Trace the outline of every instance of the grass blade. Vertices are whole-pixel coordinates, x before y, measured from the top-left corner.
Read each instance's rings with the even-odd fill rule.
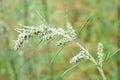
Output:
[[[88,15],[87,21],[86,19],[85,23],[82,24],[80,28],[80,30],[79,28],[77,32],[78,36],[80,33],[88,23],[92,20],[93,16],[94,15],[90,15],[89,17]]]
[[[55,55],[52,59],[50,63],[51,65],[53,63],[55,59],[61,52],[65,46],[64,44],[62,47]]]
[[[46,45],[47,44],[48,44],[56,38],[53,38],[49,40],[44,42],[40,47],[39,49],[40,49]],[[41,41],[41,43],[42,43],[42,42]]]
[[[35,10],[36,14],[39,16],[40,20],[42,20],[43,23],[47,24],[47,22],[44,17],[40,14],[38,10]]]
[[[120,51],[120,49],[119,49],[115,51],[114,51],[112,55],[110,52],[105,56],[104,61],[106,62],[107,61],[112,57],[118,52]]]
[[[108,54],[105,55],[104,62],[106,62],[109,58],[111,54],[109,51]]]
[[[110,57],[110,58],[120,51],[120,49],[119,49],[115,51]]]
[[[74,65],[63,72],[62,76],[63,76],[67,73],[72,70],[76,67],[82,63],[86,61],[87,60],[84,60],[80,62],[75,65]]]

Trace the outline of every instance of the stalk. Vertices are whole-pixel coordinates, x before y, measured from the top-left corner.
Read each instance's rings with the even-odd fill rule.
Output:
[[[96,66],[97,64],[96,60],[92,57],[92,56],[80,43],[76,41],[73,41],[79,48],[83,50],[89,55],[90,59],[88,60],[92,61]],[[97,66],[97,68],[102,78],[102,80],[107,80],[103,70],[100,66]]]

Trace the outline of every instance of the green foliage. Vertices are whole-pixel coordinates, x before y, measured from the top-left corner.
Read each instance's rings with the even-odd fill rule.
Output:
[[[70,71],[71,71],[78,66],[81,66],[79,65],[87,60],[82,60],[84,61],[81,61],[72,66],[63,72],[62,76],[64,76]]]
[[[56,57],[60,54],[63,49],[64,49],[65,45],[63,45],[63,46],[53,57],[50,63],[51,65],[53,63]]]

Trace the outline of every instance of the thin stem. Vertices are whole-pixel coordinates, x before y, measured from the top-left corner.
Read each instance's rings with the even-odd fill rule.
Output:
[[[71,40],[73,41],[71,42],[73,42],[81,49],[86,52],[87,55],[89,55],[90,59],[88,60],[92,61],[96,66],[97,64],[97,62],[96,61],[88,51],[77,41],[76,40],[72,40],[72,38],[71,38],[67,35],[62,34],[57,31],[53,30],[50,30],[57,33],[58,33],[58,34],[63,36]],[[106,77],[104,73],[102,68],[99,66],[97,66],[97,68],[103,80],[106,80]]]
[[[107,80],[105,75],[103,69],[99,67],[97,67],[98,70],[103,80]]]
[[[102,68],[103,67],[97,66],[97,68],[103,80],[106,80],[106,77]],[[97,64],[97,63],[94,58],[90,55],[90,59],[96,66]]]
[[[97,65],[97,63],[95,59],[93,58],[91,54],[90,55],[89,53],[80,43],[74,40],[73,42],[81,49],[83,50],[88,54],[89,54],[90,60],[91,61],[96,65]],[[97,68],[103,80],[106,80],[106,77],[103,70],[100,66],[97,66]]]

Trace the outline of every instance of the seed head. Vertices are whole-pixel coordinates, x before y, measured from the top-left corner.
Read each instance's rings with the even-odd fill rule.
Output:
[[[98,59],[98,64],[101,68],[102,67],[103,57],[104,53],[103,55],[103,44],[102,43],[98,43],[98,47],[97,52],[99,61]]]
[[[61,36],[63,37],[61,39],[57,41],[56,45],[60,45],[66,43],[75,39],[75,35],[76,35],[75,31],[72,27],[70,23],[67,23],[67,30],[66,31],[62,28],[57,28],[59,29],[53,28],[47,27],[47,26],[43,24],[38,27],[33,27],[33,26],[31,27],[23,26],[28,29],[22,29],[21,33],[19,30],[18,32],[20,33],[15,43],[14,49],[17,50],[24,44],[25,40],[29,40],[33,35],[37,35],[39,39],[40,38],[43,40],[48,40],[55,37],[56,35]]]
[[[79,53],[71,59],[70,58],[70,63],[74,63],[78,61],[78,60],[83,58],[84,59],[89,59],[88,55],[86,55],[85,51],[80,51],[80,53]]]

